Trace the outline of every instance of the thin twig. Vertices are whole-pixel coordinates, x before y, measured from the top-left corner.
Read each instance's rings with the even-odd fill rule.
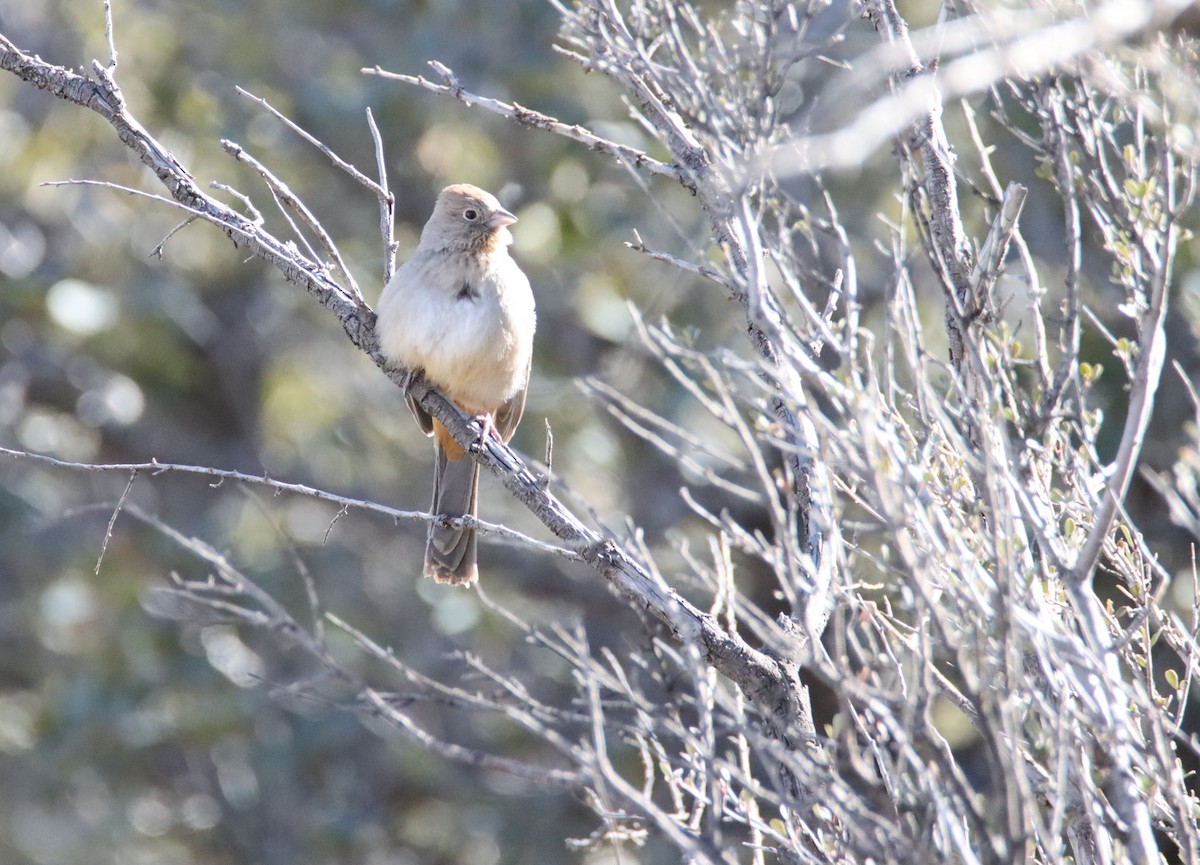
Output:
[[[395,198],[389,188],[382,137],[369,106],[366,114],[374,145],[379,181],[380,226],[384,249],[384,266],[383,279],[384,285],[390,281],[395,269],[395,261],[398,245],[394,235],[395,209]]]
[[[27,451],[0,446],[0,455],[44,464],[70,470],[97,473],[146,473],[151,477],[164,473],[190,474],[214,478],[217,486],[226,480],[266,487],[276,491],[296,494],[339,505],[340,507],[376,513],[394,520],[413,520],[427,522],[444,521],[444,517],[420,511],[407,511],[386,506],[367,500],[345,497],[316,488],[236,471],[203,466],[157,462],[108,464],[76,462]],[[579,555],[573,551],[535,539],[503,525],[490,523],[473,518],[461,517],[456,522],[473,528],[482,535],[492,535],[505,538],[520,545],[557,555],[569,560],[579,560]]]
[[[236,160],[250,165],[260,176],[277,199],[300,216],[304,223],[319,239],[326,253],[331,256],[338,271],[348,287],[350,296],[360,308],[366,308],[366,304],[356,281],[344,261],[336,244],[308,207],[282,180],[235,142],[226,139],[221,141],[222,148]],[[302,233],[296,231],[298,237],[307,245],[307,241]],[[310,257],[317,258],[316,252],[310,249]]]
[[[593,151],[611,156],[625,164],[676,180],[681,179],[678,170],[634,148],[606,139],[578,125],[569,125],[549,116],[516,104],[476,95],[465,89],[449,67],[432,60],[429,65],[440,75],[445,83],[439,84],[423,77],[389,72],[378,66],[361,69],[362,73],[413,85],[441,95],[453,97],[469,107],[477,107],[514,121],[524,126],[544,130],[580,143]]]
[[[327,157],[331,163],[374,194],[380,200],[388,198],[387,186],[377,183],[350,163],[340,157],[327,145],[315,137],[274,107],[264,98],[256,95],[238,85],[234,89],[241,95],[257,103],[282,123]]]
[[[104,8],[105,36],[108,49],[109,59],[107,70],[110,77],[115,71],[118,64],[118,55],[115,43],[114,32],[114,27],[111,0],[104,0],[103,4]]]
[[[106,527],[99,554],[93,571],[94,575],[99,576],[102,563],[113,534],[113,530],[118,516],[123,508],[137,478],[138,470],[134,469],[130,473],[129,480],[118,500]]]

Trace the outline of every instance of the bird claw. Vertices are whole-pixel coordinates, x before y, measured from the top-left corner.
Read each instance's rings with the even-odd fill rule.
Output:
[[[403,393],[407,395],[409,391],[418,378],[422,375],[422,371],[414,368],[407,369],[402,377],[401,386]]]
[[[481,425],[481,431],[479,436],[473,444],[474,449],[482,450],[486,444],[489,434],[498,442],[504,443],[495,424],[493,416],[489,413],[484,414],[478,415],[473,418]]]

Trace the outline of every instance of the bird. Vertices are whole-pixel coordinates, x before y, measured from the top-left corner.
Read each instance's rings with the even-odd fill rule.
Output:
[[[422,374],[465,413],[476,417],[482,425],[481,443],[491,434],[508,443],[525,410],[536,324],[535,300],[528,279],[508,251],[513,239],[508,227],[518,221],[493,195],[471,184],[453,184],[442,190],[422,231],[415,253],[396,271],[383,290],[378,303],[376,327],[381,352],[389,362]],[[431,514],[444,517],[477,516],[479,467],[439,421],[423,410],[411,396],[405,398],[422,431],[435,442],[435,468]],[[432,520],[429,526],[423,574],[440,583],[470,585],[478,579],[475,529]]]

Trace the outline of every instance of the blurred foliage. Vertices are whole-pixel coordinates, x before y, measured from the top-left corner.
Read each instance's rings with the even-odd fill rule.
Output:
[[[402,258],[409,254],[438,188],[462,180],[488,187],[519,215],[515,251],[536,288],[540,326],[528,409],[515,446],[541,456],[547,417],[555,429],[554,474],[619,529],[626,518],[644,528],[665,569],[680,538],[663,532],[687,522],[678,467],[620,429],[580,395],[573,379],[594,374],[692,429],[710,424],[635,346],[626,304],[695,331],[702,342],[743,351],[740,318],[711,285],[699,285],[622,247],[636,228],[650,245],[699,261],[710,253],[707,228],[684,191],[661,184],[642,196],[619,167],[555,137],[528,131],[423,92],[360,74],[361,66],[421,74],[429,58],[447,63],[473,91],[520,103],[645,147],[610,85],[553,52],[557,16],[543,0],[369,0],[351,5],[325,0],[127,0],[115,4],[118,78],[134,114],[204,182],[215,179],[249,193],[262,214],[281,225],[269,194],[218,146],[228,136],[268,164],[309,204],[334,236],[373,302],[382,271],[377,208],[371,196],[233,88],[260,95],[370,175],[376,162],[364,112],[369,105],[384,134]],[[105,548],[106,525],[129,477],[75,473],[0,457],[0,862],[11,863],[264,863],[463,863],[608,861],[611,850],[571,852],[562,841],[595,830],[587,811],[565,795],[447,763],[342,710],[335,690],[321,706],[273,700],[266,685],[298,675],[288,654],[221,625],[163,623],[140,608],[144,590],[178,573],[200,579],[204,568],[160,536],[123,515]],[[395,388],[352,348],[322,309],[205,225],[181,229],[172,209],[107,189],[40,184],[72,178],[98,178],[158,193],[153,181],[96,116],[0,76],[0,443],[83,462],[188,462],[266,474],[412,510],[428,504],[431,455]],[[468,674],[456,652],[468,651],[515,672],[546,700],[568,692],[556,660],[525,648],[518,633],[471,594],[420,581],[423,526],[337,513],[333,506],[176,476],[138,477],[129,499],[219,549],[303,617],[307,602],[297,560],[314,576],[324,606],[387,645],[413,670],[454,679]],[[582,621],[596,644],[619,646],[641,627],[589,571],[487,541],[480,552],[488,596],[537,623]],[[70,68],[107,55],[100,0],[0,0],[0,30],[22,47]],[[441,735],[513,756],[552,761],[504,724],[427,705],[415,717]],[[1052,193],[1001,148],[993,158],[1033,190],[1023,218],[1026,236],[1042,240],[1047,283],[1061,254],[1061,219]],[[830,180],[869,263],[879,211],[896,213],[887,184],[860,177]],[[1188,408],[1177,380],[1167,375],[1147,460],[1170,464]],[[544,530],[484,477],[481,516],[544,538]],[[1171,334],[1184,367],[1195,377],[1195,335]],[[1116,364],[1108,347],[1096,339],[1093,362]],[[643,861],[675,861],[650,845]],[[1089,273],[1093,291],[1103,292],[1106,275]],[[866,293],[888,290],[862,273]],[[1160,508],[1136,490],[1131,501]]]

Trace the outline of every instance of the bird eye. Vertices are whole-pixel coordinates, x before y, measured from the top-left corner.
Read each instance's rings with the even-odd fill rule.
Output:
[[[471,222],[476,221],[479,215],[477,210],[471,208],[467,208],[463,213],[463,218],[467,221]]]

